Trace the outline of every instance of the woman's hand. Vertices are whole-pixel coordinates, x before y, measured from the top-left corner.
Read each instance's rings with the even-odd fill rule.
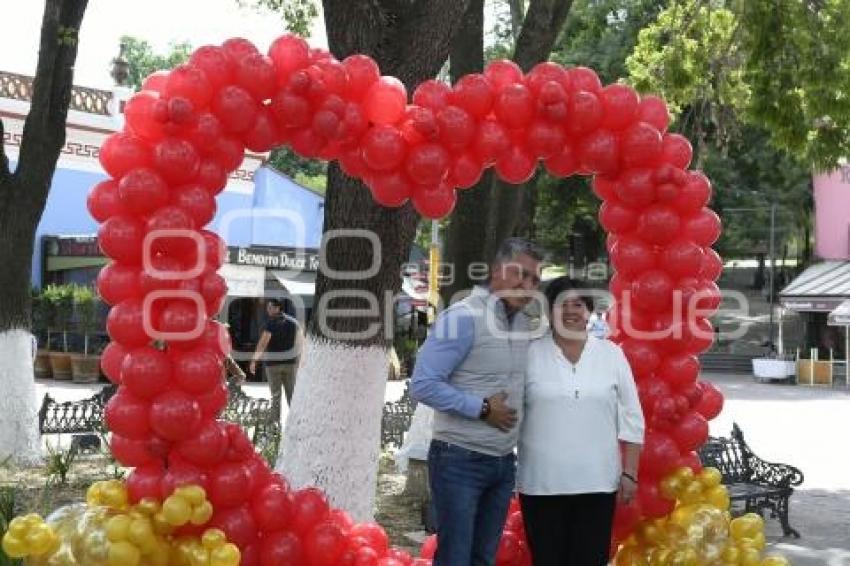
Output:
[[[636,494],[638,485],[634,475],[625,473],[623,473],[620,478],[620,483],[618,493],[618,499],[625,504],[629,504],[632,501]]]

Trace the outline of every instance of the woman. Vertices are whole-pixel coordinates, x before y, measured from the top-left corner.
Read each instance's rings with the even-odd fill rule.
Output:
[[[592,296],[579,284],[564,276],[551,281],[546,291],[551,331],[529,347],[525,397],[525,415],[520,434],[518,450],[519,464],[517,481],[525,526],[534,566],[602,566],[607,564],[616,497],[628,503],[636,494],[638,461],[643,438],[644,424],[635,384],[627,361],[621,349],[612,342],[589,336],[586,329],[593,306]]]

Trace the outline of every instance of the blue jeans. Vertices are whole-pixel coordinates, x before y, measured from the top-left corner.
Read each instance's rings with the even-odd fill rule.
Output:
[[[500,457],[487,455],[433,439],[429,447],[428,466],[432,499],[436,510],[438,546],[433,566],[493,566],[501,535],[505,522],[511,496],[515,486],[515,457],[513,453]]]

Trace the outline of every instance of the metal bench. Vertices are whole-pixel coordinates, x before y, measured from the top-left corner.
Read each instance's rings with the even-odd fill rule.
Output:
[[[48,393],[44,396],[39,413],[39,430],[42,435],[57,434],[73,434],[71,449],[100,446],[99,437],[107,432],[104,422],[104,411],[107,403],[117,390],[117,385],[111,384],[104,387],[96,394],[89,398],[77,401],[58,403]],[[221,418],[240,425],[257,448],[264,453],[266,449],[277,449],[280,439],[280,424],[271,415],[271,402],[267,399],[248,396],[238,384],[228,383],[229,392],[228,401]]]
[[[754,512],[764,516],[766,511],[770,511],[770,517],[779,519],[784,536],[800,537],[799,533],[789,525],[789,505],[794,486],[799,486],[803,481],[803,472],[792,465],[767,462],[755,455],[745,441],[742,430],[734,423],[730,438],[712,438],[698,451],[703,465],[717,468],[722,474],[723,482],[727,487],[735,514]]]
[[[410,398],[409,391],[409,381],[405,386],[402,396],[397,401],[391,402],[386,402],[384,406],[381,425],[381,448],[387,448],[393,446],[399,449],[403,442],[405,433],[408,431],[415,408],[417,404]]]

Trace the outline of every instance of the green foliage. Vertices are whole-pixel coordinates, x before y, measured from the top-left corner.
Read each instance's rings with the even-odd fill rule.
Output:
[[[47,442],[47,456],[45,464],[45,470],[48,474],[47,485],[58,485],[65,486],[68,482],[68,476],[77,456],[77,451],[73,448],[65,450],[58,446]]]
[[[324,195],[327,183],[327,162],[300,157],[287,146],[282,146],[271,151],[268,161],[269,165],[288,176],[300,184]]]
[[[850,152],[850,99],[846,95],[850,85],[850,35],[846,31],[850,25],[850,0],[803,2],[796,0],[672,0],[657,20],[640,34],[639,42],[627,64],[631,79],[639,90],[658,92],[677,108],[685,109],[696,115],[691,120],[700,127],[707,122],[715,129],[714,137],[720,141],[730,125],[745,122],[764,128],[774,146],[788,152],[803,163],[828,170]]]
[[[50,328],[63,332],[63,349],[67,353],[67,340],[66,336],[73,312],[73,287],[70,285],[48,285],[43,292],[43,298],[49,305],[48,323]]]
[[[312,22],[318,15],[318,8],[316,0],[237,0],[238,4],[243,7],[253,7],[259,9],[264,8],[270,10],[279,14],[284,23],[286,30],[304,37],[309,37],[310,33],[310,26]]]
[[[17,516],[18,488],[14,486],[2,486],[0,489],[0,539],[4,535],[8,529],[9,523]],[[9,558],[1,548],[0,551],[0,566],[19,566],[23,564],[22,560]]]
[[[80,332],[84,334],[85,338],[85,345],[84,354],[88,355],[88,335],[97,329],[98,316],[98,305],[97,296],[92,287],[75,285],[72,289],[75,310]]]
[[[125,46],[124,54],[129,64],[129,72],[128,85],[138,90],[145,78],[153,72],[170,69],[188,60],[193,48],[188,42],[171,43],[167,53],[163,54],[154,52],[153,48],[148,41],[136,37],[124,35],[120,40]]]

